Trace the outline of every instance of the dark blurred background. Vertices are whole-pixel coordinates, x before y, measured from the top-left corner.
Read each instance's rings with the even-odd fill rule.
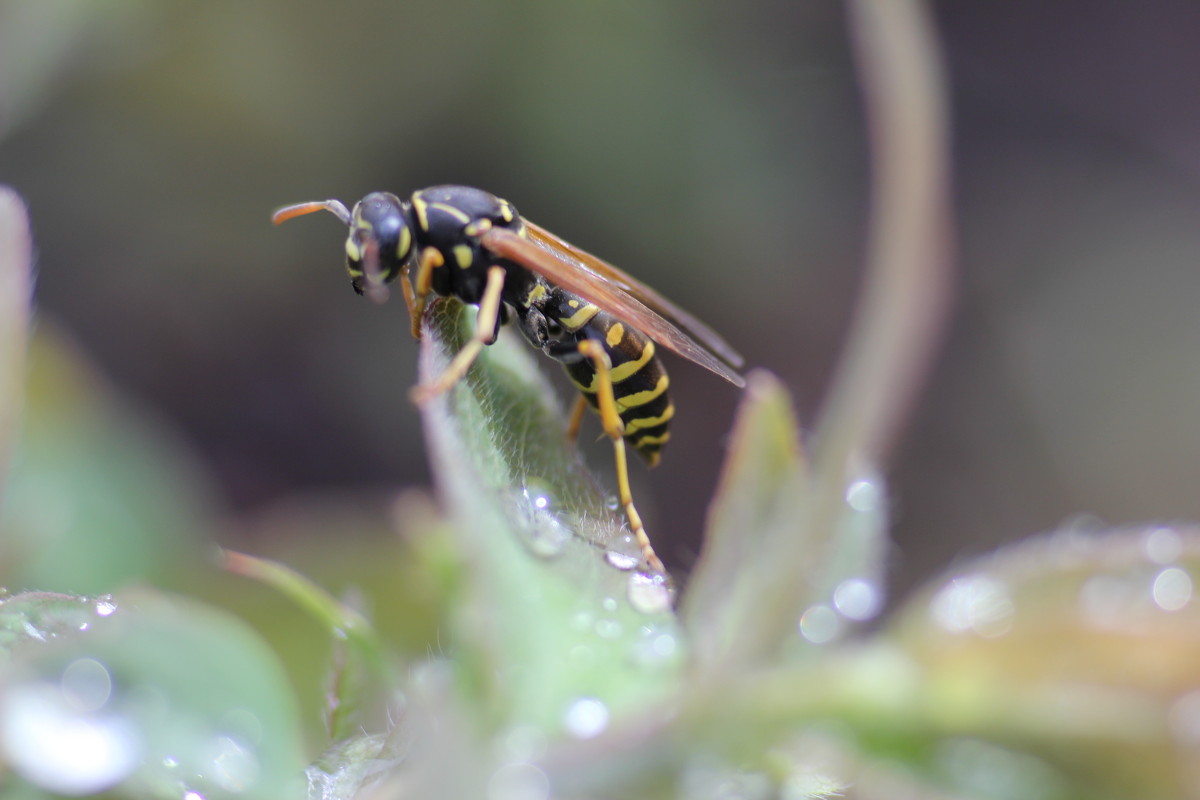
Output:
[[[603,3],[464,0],[317,3],[0,0],[0,181],[14,186],[29,203],[37,246],[39,316],[65,326],[116,386],[172,425],[210,471],[229,512],[257,514],[301,493],[333,490],[382,499],[396,487],[428,483],[417,413],[406,400],[417,357],[401,302],[377,307],[353,295],[342,269],[342,228],[326,214],[271,228],[268,214],[282,204],[451,182],[478,185],[510,199],[530,219],[633,272],[720,330],[756,364],[782,375],[809,425],[835,363],[860,277],[869,170],[858,94],[841,5],[835,2],[612,0]],[[894,582],[900,589],[956,559],[1052,527],[1082,511],[1109,522],[1200,517],[1194,470],[1200,450],[1200,313],[1200,5],[1182,0],[1102,5],[1077,1],[989,3],[935,3],[946,52],[952,100],[961,287],[953,325],[919,410],[890,469],[895,506]],[[662,467],[635,468],[635,492],[662,555],[679,567],[693,562],[738,392],[698,367],[670,359],[679,416]],[[609,448],[600,444],[589,456],[599,475],[610,475]]]

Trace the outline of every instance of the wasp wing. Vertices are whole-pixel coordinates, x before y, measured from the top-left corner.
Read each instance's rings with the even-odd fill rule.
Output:
[[[636,299],[692,338],[733,369],[742,369],[745,360],[717,333],[698,319],[670,301],[653,289],[617,267],[577,247],[534,223],[524,220],[532,239],[557,252],[564,252],[585,269],[621,287]]]
[[[702,341],[692,335],[696,328],[690,325],[686,330],[676,322],[678,316],[671,313],[672,320],[636,296],[628,283],[638,283],[615,268],[589,256],[623,281],[591,269],[575,253],[581,253],[538,227],[541,236],[526,238],[508,229],[493,228],[481,236],[483,245],[495,255],[512,261],[543,276],[553,283],[575,293],[642,332],[650,338],[681,356],[710,370],[742,388],[746,381],[735,370],[743,361],[715,333],[683,311],[683,317],[698,326]],[[713,350],[710,339],[722,344],[724,353]],[[681,311],[668,302],[667,309],[677,312]]]

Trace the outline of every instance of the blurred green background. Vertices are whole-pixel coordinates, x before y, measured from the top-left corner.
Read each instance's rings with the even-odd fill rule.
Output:
[[[331,216],[270,227],[270,210],[287,203],[452,182],[477,185],[508,198],[529,218],[636,274],[723,332],[754,364],[780,373],[810,423],[838,354],[859,276],[866,219],[867,151],[842,9],[837,2],[487,2],[337,3],[0,0],[0,178],[26,197],[35,229],[38,320],[61,325],[121,394],[195,454],[219,510],[279,524],[226,527],[226,542],[255,550],[263,529],[320,528],[293,500],[315,492],[379,514],[399,488],[428,482],[417,415],[407,400],[417,357],[401,303],[377,307],[353,295],[342,269],[342,231]],[[1109,522],[1200,517],[1192,475],[1200,445],[1199,317],[1193,309],[1200,292],[1200,118],[1195,111],[1200,8],[1183,0],[1101,7],[1076,0],[974,4],[948,0],[934,5],[947,51],[953,108],[961,293],[952,330],[916,417],[890,470],[897,507],[892,574],[900,588],[963,555],[1054,526],[1079,510]],[[699,368],[671,359],[679,414],[661,468],[635,469],[635,493],[662,556],[684,569],[693,561],[738,392]],[[611,472],[608,446],[601,442],[589,458],[603,477]]]

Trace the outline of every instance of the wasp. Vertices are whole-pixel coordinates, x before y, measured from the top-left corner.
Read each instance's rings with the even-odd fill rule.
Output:
[[[421,339],[421,321],[430,295],[453,297],[478,308],[473,336],[434,381],[414,387],[413,398],[419,405],[455,386],[485,346],[495,342],[501,325],[513,319],[530,344],[562,363],[579,392],[566,432],[574,440],[588,405],[597,411],[605,434],[613,441],[619,497],[646,568],[665,573],[632,500],[625,446],[627,442],[651,467],[658,463],[675,409],[668,395],[669,379],[655,349],[658,344],[742,387],[742,357],[708,326],[621,270],[563,240],[519,215],[512,204],[486,191],[465,186],[445,185],[418,190],[405,199],[384,191],[368,194],[350,209],[336,199],[282,207],[272,215],[275,224],[324,209],[347,225],[346,266],[355,292],[380,300],[386,298],[386,285],[399,278],[415,338]]]

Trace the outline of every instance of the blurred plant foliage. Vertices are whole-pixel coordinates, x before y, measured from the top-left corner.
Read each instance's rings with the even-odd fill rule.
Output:
[[[1200,612],[1192,578],[1200,567],[1200,534],[1180,526],[1109,532],[1061,531],[962,566],[865,631],[884,605],[880,569],[886,519],[885,488],[868,473],[835,488],[842,511],[828,530],[799,527],[817,491],[805,465],[789,397],[774,377],[754,373],[736,422],[703,553],[673,612],[672,588],[635,570],[621,516],[566,442],[555,400],[526,347],[503,337],[459,386],[423,411],[443,512],[416,493],[397,499],[388,523],[312,500],[266,528],[304,528],[304,545],[280,545],[279,561],[227,553],[220,571],[214,539],[218,517],[201,473],[159,423],[112,391],[44,319],[27,347],[29,237],[21,203],[9,192],[0,197],[0,315],[5,373],[0,422],[25,409],[18,437],[0,428],[9,466],[0,526],[0,575],[9,592],[0,604],[0,787],[5,798],[84,796],[148,798],[554,797],[790,798],[1186,798],[1199,796]],[[438,373],[467,336],[471,319],[457,302],[440,302],[426,319],[422,375]],[[359,535],[386,523],[397,537]]]

